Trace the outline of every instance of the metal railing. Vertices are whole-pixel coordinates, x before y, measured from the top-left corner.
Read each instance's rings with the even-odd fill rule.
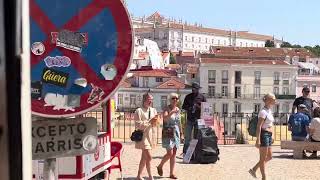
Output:
[[[228,84],[228,79],[222,79],[221,82],[222,80],[222,84]]]
[[[254,113],[215,113],[213,117],[215,119],[214,123],[215,129],[221,129],[221,132],[217,132],[218,142],[223,142],[220,144],[236,144],[234,143],[242,144],[251,142],[256,140],[256,138],[249,135],[247,129],[250,121]],[[116,112],[112,118],[111,127],[111,134],[113,139],[124,142],[131,142],[130,138],[131,134],[135,129],[135,121],[133,112]],[[278,142],[282,140],[291,140],[291,132],[289,132],[287,126],[290,113],[274,113],[275,122],[273,128],[274,140]],[[102,128],[102,124],[103,112],[101,108],[99,108],[82,115],[85,117],[96,117],[98,124],[98,130]],[[154,131],[157,143],[161,143],[161,139],[162,137],[161,133],[162,129],[162,120],[159,125],[153,129]],[[185,119],[186,115],[183,113],[182,126],[184,129],[185,125]],[[220,133],[221,136],[218,135]]]
[[[260,94],[245,94],[231,93],[225,94],[227,93],[208,93],[207,96],[207,98],[214,98],[218,99],[222,98],[233,99],[260,99],[264,96]],[[295,99],[296,97],[296,95],[288,95],[278,94],[276,95],[277,99],[286,99],[290,100],[291,99]]]
[[[228,141],[233,140],[237,143],[244,144],[244,143],[248,143],[250,141],[255,141],[257,137],[254,137],[250,136],[247,129],[250,121],[254,113],[229,113],[227,114],[219,114],[220,120],[221,121],[223,122],[224,126],[224,130],[223,134],[224,142]],[[287,140],[291,140],[291,132],[288,131],[288,125],[287,127],[289,116],[291,115],[288,113],[274,113],[275,122],[274,123],[273,130],[274,140],[280,142],[278,141]]]
[[[261,84],[261,80],[259,79],[255,79],[254,82],[255,85],[260,85]]]

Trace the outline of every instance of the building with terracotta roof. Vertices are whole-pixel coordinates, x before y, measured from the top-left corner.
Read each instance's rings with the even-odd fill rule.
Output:
[[[171,20],[167,19],[158,12],[156,12],[149,17],[137,18],[133,18],[133,22],[135,30],[136,35],[153,40],[157,42],[161,50],[180,51],[195,51],[208,52],[211,46],[223,46],[246,47],[264,47],[267,40],[270,40],[275,42],[276,47],[280,47],[282,41],[274,38],[273,36],[259,34],[253,33],[246,31],[235,31],[204,27],[196,24],[192,25],[179,21]]]
[[[129,78],[122,82],[119,89],[115,94],[116,107],[118,111],[132,111],[141,106],[142,102],[142,95],[150,90],[152,95],[154,96],[154,102],[153,106],[157,109],[158,112],[162,112],[162,108],[168,105],[168,95],[173,92],[180,94],[180,100],[183,101],[185,96],[191,92],[190,86],[186,84],[183,80],[179,79],[175,70],[161,69],[138,69],[136,70],[131,70],[129,73]]]
[[[310,59],[315,57],[315,55],[310,51],[304,48],[281,48],[259,47],[222,47],[224,46],[214,47],[212,46],[209,53],[202,53],[200,56],[204,58],[220,58],[243,59],[252,59],[250,58],[259,59],[263,59],[268,60],[266,59],[275,60],[285,60],[292,63],[292,61],[296,61],[305,62]]]

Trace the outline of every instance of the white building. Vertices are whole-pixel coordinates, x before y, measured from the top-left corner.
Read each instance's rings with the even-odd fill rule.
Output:
[[[213,108],[214,112],[220,113],[225,124],[225,131],[230,135],[235,133],[236,124],[247,122],[247,115],[251,116],[251,113],[257,112],[263,107],[263,103],[262,99],[265,94],[270,92],[276,94],[277,102],[273,110],[276,119],[276,123],[286,123],[288,116],[281,113],[289,113],[296,95],[296,85],[297,67],[289,64],[283,61],[275,60],[259,60],[237,59],[202,58],[201,58],[200,69],[200,86],[202,87],[201,92],[207,95],[207,101],[213,104]]]
[[[299,68],[298,71],[297,81],[297,85],[296,92],[297,96],[301,96],[302,94],[302,89],[305,87],[309,87],[310,89],[310,98],[319,102],[320,100],[320,71],[319,67],[309,61],[310,62],[299,62],[297,63]]]
[[[314,57],[310,58],[306,61],[313,64],[319,68],[320,68],[320,58],[318,57]]]
[[[168,106],[168,95],[171,93],[178,93],[180,96],[180,101],[183,102],[184,98],[187,94],[191,93],[191,88],[187,85],[182,82],[177,77],[176,73],[172,71],[157,69],[159,70],[141,70],[131,71],[132,77],[123,82],[122,83],[120,88],[115,94],[116,109],[119,111],[134,111],[137,107],[141,107],[142,103],[142,95],[150,90],[151,93],[154,97],[153,105],[157,110],[158,112],[162,112],[163,107]]]
[[[296,93],[296,86],[297,66],[291,65],[283,61],[257,60],[222,59],[215,58],[201,58],[200,70],[200,84],[203,88],[200,90],[208,96],[208,101],[213,103],[215,112],[226,113],[250,113],[259,111],[263,105],[262,98],[264,94],[272,92],[278,96],[278,102],[274,109],[274,112],[279,113],[288,113]]]
[[[210,46],[227,46],[250,47],[264,47],[267,40],[271,40],[275,42],[276,47],[280,47],[281,41],[275,39],[271,36],[256,34],[245,31],[237,31],[225,30],[210,28],[202,27],[202,25],[192,25],[184,23],[166,19],[157,12],[147,18],[138,19],[133,17],[135,30],[136,35],[156,41],[158,44],[160,49],[164,50],[177,51],[196,51],[206,52],[210,50]]]
[[[167,64],[165,63],[168,63],[163,60],[162,54],[156,42],[148,39],[137,37],[135,37],[133,60],[131,67],[131,69],[139,69],[143,67],[144,66],[149,66],[153,68],[154,69],[164,69],[164,68]]]

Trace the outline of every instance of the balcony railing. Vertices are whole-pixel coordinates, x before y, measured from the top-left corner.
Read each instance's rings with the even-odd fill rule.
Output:
[[[208,99],[209,98],[218,99],[261,99],[263,96],[263,94],[236,94],[232,93],[224,94],[220,93],[217,93],[213,94],[207,94]],[[282,95],[276,95],[276,98],[279,99],[283,99],[292,100],[296,98],[296,95],[286,95],[280,94]]]
[[[224,84],[228,84],[228,79],[222,79],[222,83]]]
[[[291,99],[294,100],[296,97],[296,95],[275,95],[277,99],[289,99],[287,100]]]
[[[139,106],[134,104],[128,105],[122,105],[118,104],[117,107],[117,111],[124,112],[124,111],[129,112],[134,112],[138,107]]]
[[[289,80],[283,80],[283,85],[289,85]]]
[[[235,79],[235,84],[241,84],[241,79]]]
[[[279,85],[280,84],[280,80],[274,80],[274,85]]]
[[[216,83],[216,79],[214,78],[209,78],[208,81],[208,83]]]

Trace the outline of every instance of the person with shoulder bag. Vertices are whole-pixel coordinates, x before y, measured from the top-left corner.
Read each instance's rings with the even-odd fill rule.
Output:
[[[178,94],[174,93],[169,94],[170,105],[164,110],[163,115],[163,120],[162,141],[162,147],[166,149],[167,153],[165,154],[157,168],[158,174],[163,177],[163,166],[169,159],[170,161],[170,174],[169,178],[172,179],[177,179],[177,177],[174,173],[175,166],[176,160],[176,152],[180,145],[180,138],[182,137],[181,122],[181,118],[180,109],[176,106],[178,106],[179,98]]]
[[[135,125],[136,129],[134,133],[133,131],[132,137],[133,136],[135,132],[138,138],[133,138],[134,141],[135,139],[135,148],[137,149],[141,149],[141,156],[137,178],[138,180],[142,180],[142,179],[141,175],[144,168],[146,165],[147,173],[148,171],[149,180],[153,180],[153,177],[151,171],[151,162],[152,158],[151,154],[151,150],[155,145],[156,137],[155,139],[153,135],[154,131],[153,128],[154,126],[155,128],[158,123],[158,117],[156,109],[151,107],[153,99],[152,95],[148,93],[147,93],[143,95],[143,106],[135,111],[134,120],[135,118]],[[137,131],[139,133],[141,134],[139,135],[137,135]],[[141,136],[142,133],[142,138],[139,136]]]
[[[276,98],[274,94],[270,93],[268,93],[268,94],[264,96],[263,100],[265,104],[264,107],[260,111],[258,115],[258,122],[256,132],[256,136],[257,138],[255,146],[259,149],[259,156],[260,158],[258,162],[253,168],[249,170],[249,173],[255,178],[257,178],[256,173],[257,169],[260,168],[260,171],[262,176],[262,180],[266,179],[265,167],[266,163],[272,159],[272,151],[271,146],[273,142],[273,126],[274,118],[271,110],[273,106],[274,106],[276,102]]]

